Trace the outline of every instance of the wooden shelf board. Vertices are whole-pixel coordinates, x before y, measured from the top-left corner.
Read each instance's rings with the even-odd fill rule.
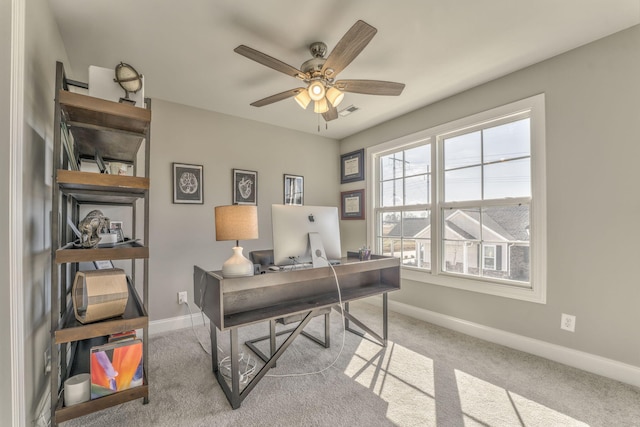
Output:
[[[56,175],[56,180],[62,191],[66,193],[75,190],[88,190],[117,192],[134,193],[142,195],[149,190],[150,179],[146,177],[140,177],[116,175],[58,169]]]
[[[148,386],[145,375],[145,380],[143,385],[115,393],[111,395],[92,400],[67,407],[62,406],[63,398],[59,399],[55,414],[55,421],[58,423],[66,421],[89,414],[94,412],[125,403],[129,401],[141,398],[148,398]]]
[[[58,95],[59,102],[66,119],[73,122],[88,124],[110,129],[136,133],[144,135],[150,126],[151,116],[151,111],[146,109],[93,97],[82,94],[61,90]]]
[[[89,262],[103,260],[141,259],[149,258],[149,248],[136,242],[112,247],[101,247],[88,249],[82,248],[61,248],[56,251],[56,257],[55,261],[57,264],[79,262]]]

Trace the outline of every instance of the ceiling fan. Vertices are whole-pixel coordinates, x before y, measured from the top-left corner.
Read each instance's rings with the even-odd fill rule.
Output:
[[[375,95],[399,96],[405,87],[403,83],[373,80],[335,80],[336,76],[353,61],[358,54],[366,47],[378,30],[362,20],[358,20],[347,32],[338,43],[330,54],[325,58],[327,47],[324,42],[315,42],[308,46],[313,57],[302,64],[298,69],[268,55],[247,46],[241,45],[234,49],[235,52],[268,67],[301,80],[308,86],[300,87],[276,94],[254,102],[249,105],[260,107],[293,97],[302,108],[306,109],[310,102],[314,100],[314,112],[322,114],[326,122],[338,118],[337,107],[344,97],[344,92]]]

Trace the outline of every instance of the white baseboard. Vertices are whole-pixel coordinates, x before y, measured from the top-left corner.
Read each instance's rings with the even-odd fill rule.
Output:
[[[638,387],[640,387],[640,367],[635,366],[599,356],[501,330],[402,303],[389,300],[389,310],[475,337],[551,360]],[[365,300],[372,304],[381,306],[382,301],[379,296]]]
[[[192,327],[192,321],[194,327],[202,326],[204,324],[208,324],[209,320],[204,316],[205,321],[204,322],[199,310],[195,313],[192,313],[185,315],[172,318],[158,320],[149,322],[149,335],[152,336],[155,334]]]
[[[635,366],[599,356],[531,338],[446,315],[398,302],[389,300],[389,309],[398,313],[491,342],[551,360],[638,387],[640,387],[640,367]],[[203,326],[203,320],[199,311],[192,314],[149,322],[149,332],[151,336],[158,333],[192,327],[191,318],[194,326]],[[361,301],[375,305],[381,306],[383,300],[379,297],[372,297]],[[204,317],[206,323],[210,323],[208,319]]]

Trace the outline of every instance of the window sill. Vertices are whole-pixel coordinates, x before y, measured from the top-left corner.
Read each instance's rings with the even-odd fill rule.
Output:
[[[543,304],[546,304],[546,286],[543,284],[534,284],[533,288],[526,288],[466,278],[457,277],[445,275],[435,275],[425,271],[407,267],[401,267],[401,279],[404,279],[427,284],[441,286],[485,294]]]

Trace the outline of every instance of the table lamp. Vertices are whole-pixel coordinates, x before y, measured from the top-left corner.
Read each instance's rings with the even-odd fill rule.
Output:
[[[258,239],[258,229],[257,206],[253,205],[231,205],[229,206],[221,206],[215,207],[215,215],[216,241],[232,240],[236,240],[236,245],[233,249],[233,255],[223,264],[222,269],[223,277],[235,277],[250,276],[254,274],[253,263],[242,254],[243,248],[239,246],[238,240]]]

